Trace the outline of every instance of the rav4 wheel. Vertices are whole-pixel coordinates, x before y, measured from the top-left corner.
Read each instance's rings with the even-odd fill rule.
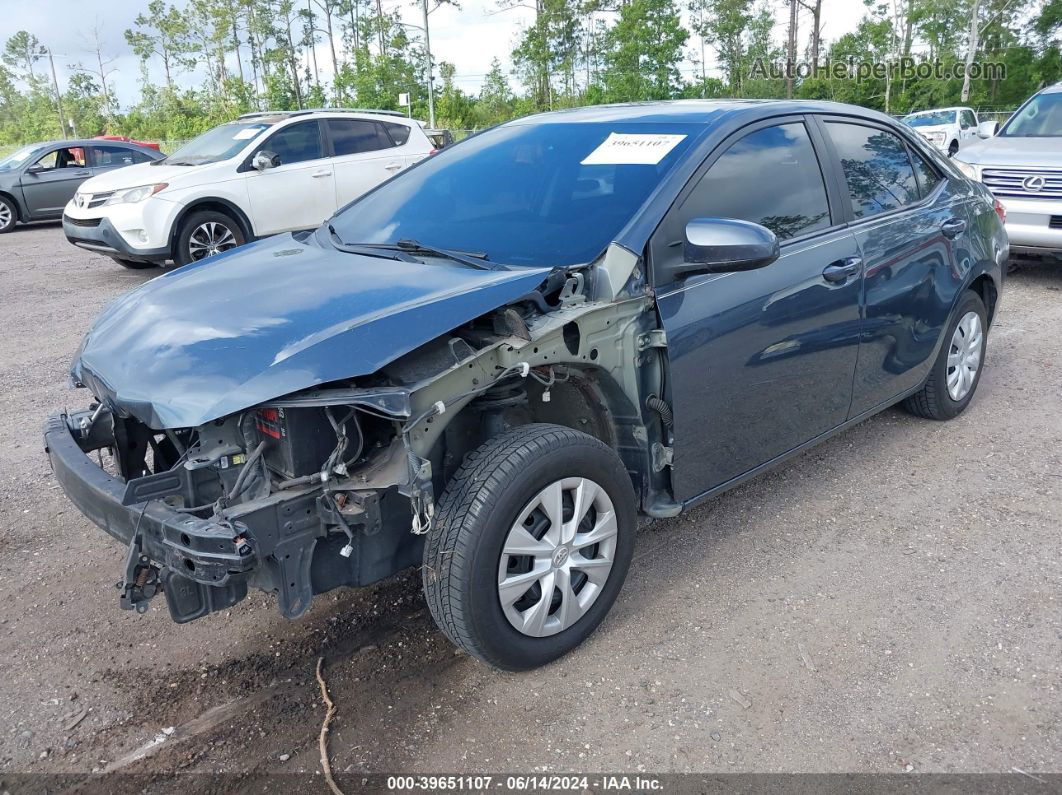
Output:
[[[184,222],[178,235],[175,260],[182,266],[231,249],[243,244],[245,239],[238,223],[232,217],[220,212],[207,210],[192,213]]]
[[[945,420],[958,416],[967,406],[972,399],[979,381],[987,344],[987,314],[981,298],[972,291],[967,291],[961,299],[954,318],[949,326],[936,361],[922,389],[904,401],[904,407],[913,414],[930,419]]]
[[[12,201],[4,197],[0,196],[0,233],[6,233],[12,231],[16,225],[18,216],[16,208]]]
[[[493,666],[509,670],[524,670],[543,665],[573,649],[598,627],[618,595],[631,560],[636,526],[635,496],[630,478],[616,452],[591,436],[560,426],[536,424],[523,426],[495,438],[468,455],[442,495],[424,553],[423,582],[429,608],[437,623],[454,644]]]

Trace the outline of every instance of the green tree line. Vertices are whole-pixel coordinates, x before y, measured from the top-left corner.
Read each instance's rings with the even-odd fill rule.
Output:
[[[434,62],[431,71],[438,125],[461,129],[481,128],[532,112],[601,103],[695,97],[812,98],[854,103],[895,113],[962,102],[979,108],[1012,108],[1042,86],[1062,79],[1062,0],[1019,3],[1013,0],[870,0],[856,29],[833,40],[823,39],[822,0],[680,0],[585,0],[499,0],[498,11],[530,7],[530,22],[517,30],[507,71],[496,57],[478,92],[460,89],[454,64]],[[187,0],[183,5],[151,0],[124,35],[125,46],[140,59],[140,94],[132,105],[121,108],[113,90],[114,52],[107,52],[96,29],[82,61],[64,64],[70,74],[61,83],[53,78],[46,32],[18,31],[5,42],[0,58],[0,143],[19,143],[60,137],[60,120],[79,135],[116,134],[155,140],[185,139],[248,110],[318,107],[398,108],[399,94],[410,94],[413,116],[427,118],[428,74],[423,28],[404,23],[398,8],[385,10],[382,0]],[[1002,63],[1007,76],[969,81],[887,73],[856,81],[822,73],[765,72],[756,65],[800,62],[814,66],[853,61],[898,64],[904,59],[954,66],[972,61]],[[429,0],[428,13],[451,0]]]

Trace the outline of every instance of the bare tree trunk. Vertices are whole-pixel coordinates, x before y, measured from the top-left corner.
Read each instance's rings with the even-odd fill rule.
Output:
[[[288,59],[299,109],[303,109],[304,105],[295,57],[295,51],[291,29],[291,20],[290,16],[286,20],[286,28],[288,48]]]
[[[376,0],[377,10],[378,34],[380,52],[381,56],[385,56],[386,52],[384,38],[384,31],[382,5],[381,0]]]
[[[238,73],[241,83],[245,82],[245,79],[240,52],[240,46],[238,30],[238,14],[234,6],[230,2],[231,25],[231,34],[233,50],[236,56],[238,68]]]
[[[798,22],[798,0],[789,0],[789,27],[786,54],[786,97],[790,99],[793,97],[794,81],[793,75],[796,64],[797,30]]]
[[[969,32],[969,46],[965,62],[965,72],[961,96],[961,102],[964,104],[968,102],[970,91],[970,69],[976,54],[979,42],[979,31],[978,20],[980,4],[980,0],[973,0],[971,12]]]

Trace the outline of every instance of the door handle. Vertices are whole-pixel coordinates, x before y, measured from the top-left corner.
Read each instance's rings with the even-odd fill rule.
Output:
[[[312,175],[313,178],[321,178],[331,176],[333,173],[329,170],[325,170],[321,171],[315,172]]]
[[[951,239],[956,238],[966,230],[967,226],[967,221],[957,218],[952,218],[942,224],[941,229],[942,233],[947,237]]]
[[[829,282],[834,283],[840,283],[857,274],[860,270],[862,266],[862,260],[858,257],[847,257],[831,263],[825,267],[822,273],[824,279]]]
[[[84,171],[80,171],[75,173],[75,176],[91,176],[91,171],[86,170]]]
[[[394,171],[398,170],[402,168],[402,163],[391,163],[384,166],[385,170]]]

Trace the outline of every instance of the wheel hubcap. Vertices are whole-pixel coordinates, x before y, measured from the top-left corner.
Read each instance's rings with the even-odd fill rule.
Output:
[[[232,231],[222,223],[210,221],[199,225],[192,232],[189,239],[189,251],[192,260],[196,261],[222,252],[237,247],[238,243]]]
[[[959,401],[966,397],[972,389],[981,360],[983,337],[982,327],[979,315],[972,311],[965,314],[960,320],[951,339],[947,364],[946,382],[950,397],[955,401]]]
[[[600,595],[614,563],[618,527],[613,504],[605,491],[591,479],[573,477],[556,481],[539,492],[521,511],[506,537],[498,568],[498,597],[504,613],[511,625],[523,634],[534,637],[553,635],[572,626],[588,611]]]
[[[0,203],[0,227],[6,227],[11,222],[12,216],[11,210],[6,204]]]

